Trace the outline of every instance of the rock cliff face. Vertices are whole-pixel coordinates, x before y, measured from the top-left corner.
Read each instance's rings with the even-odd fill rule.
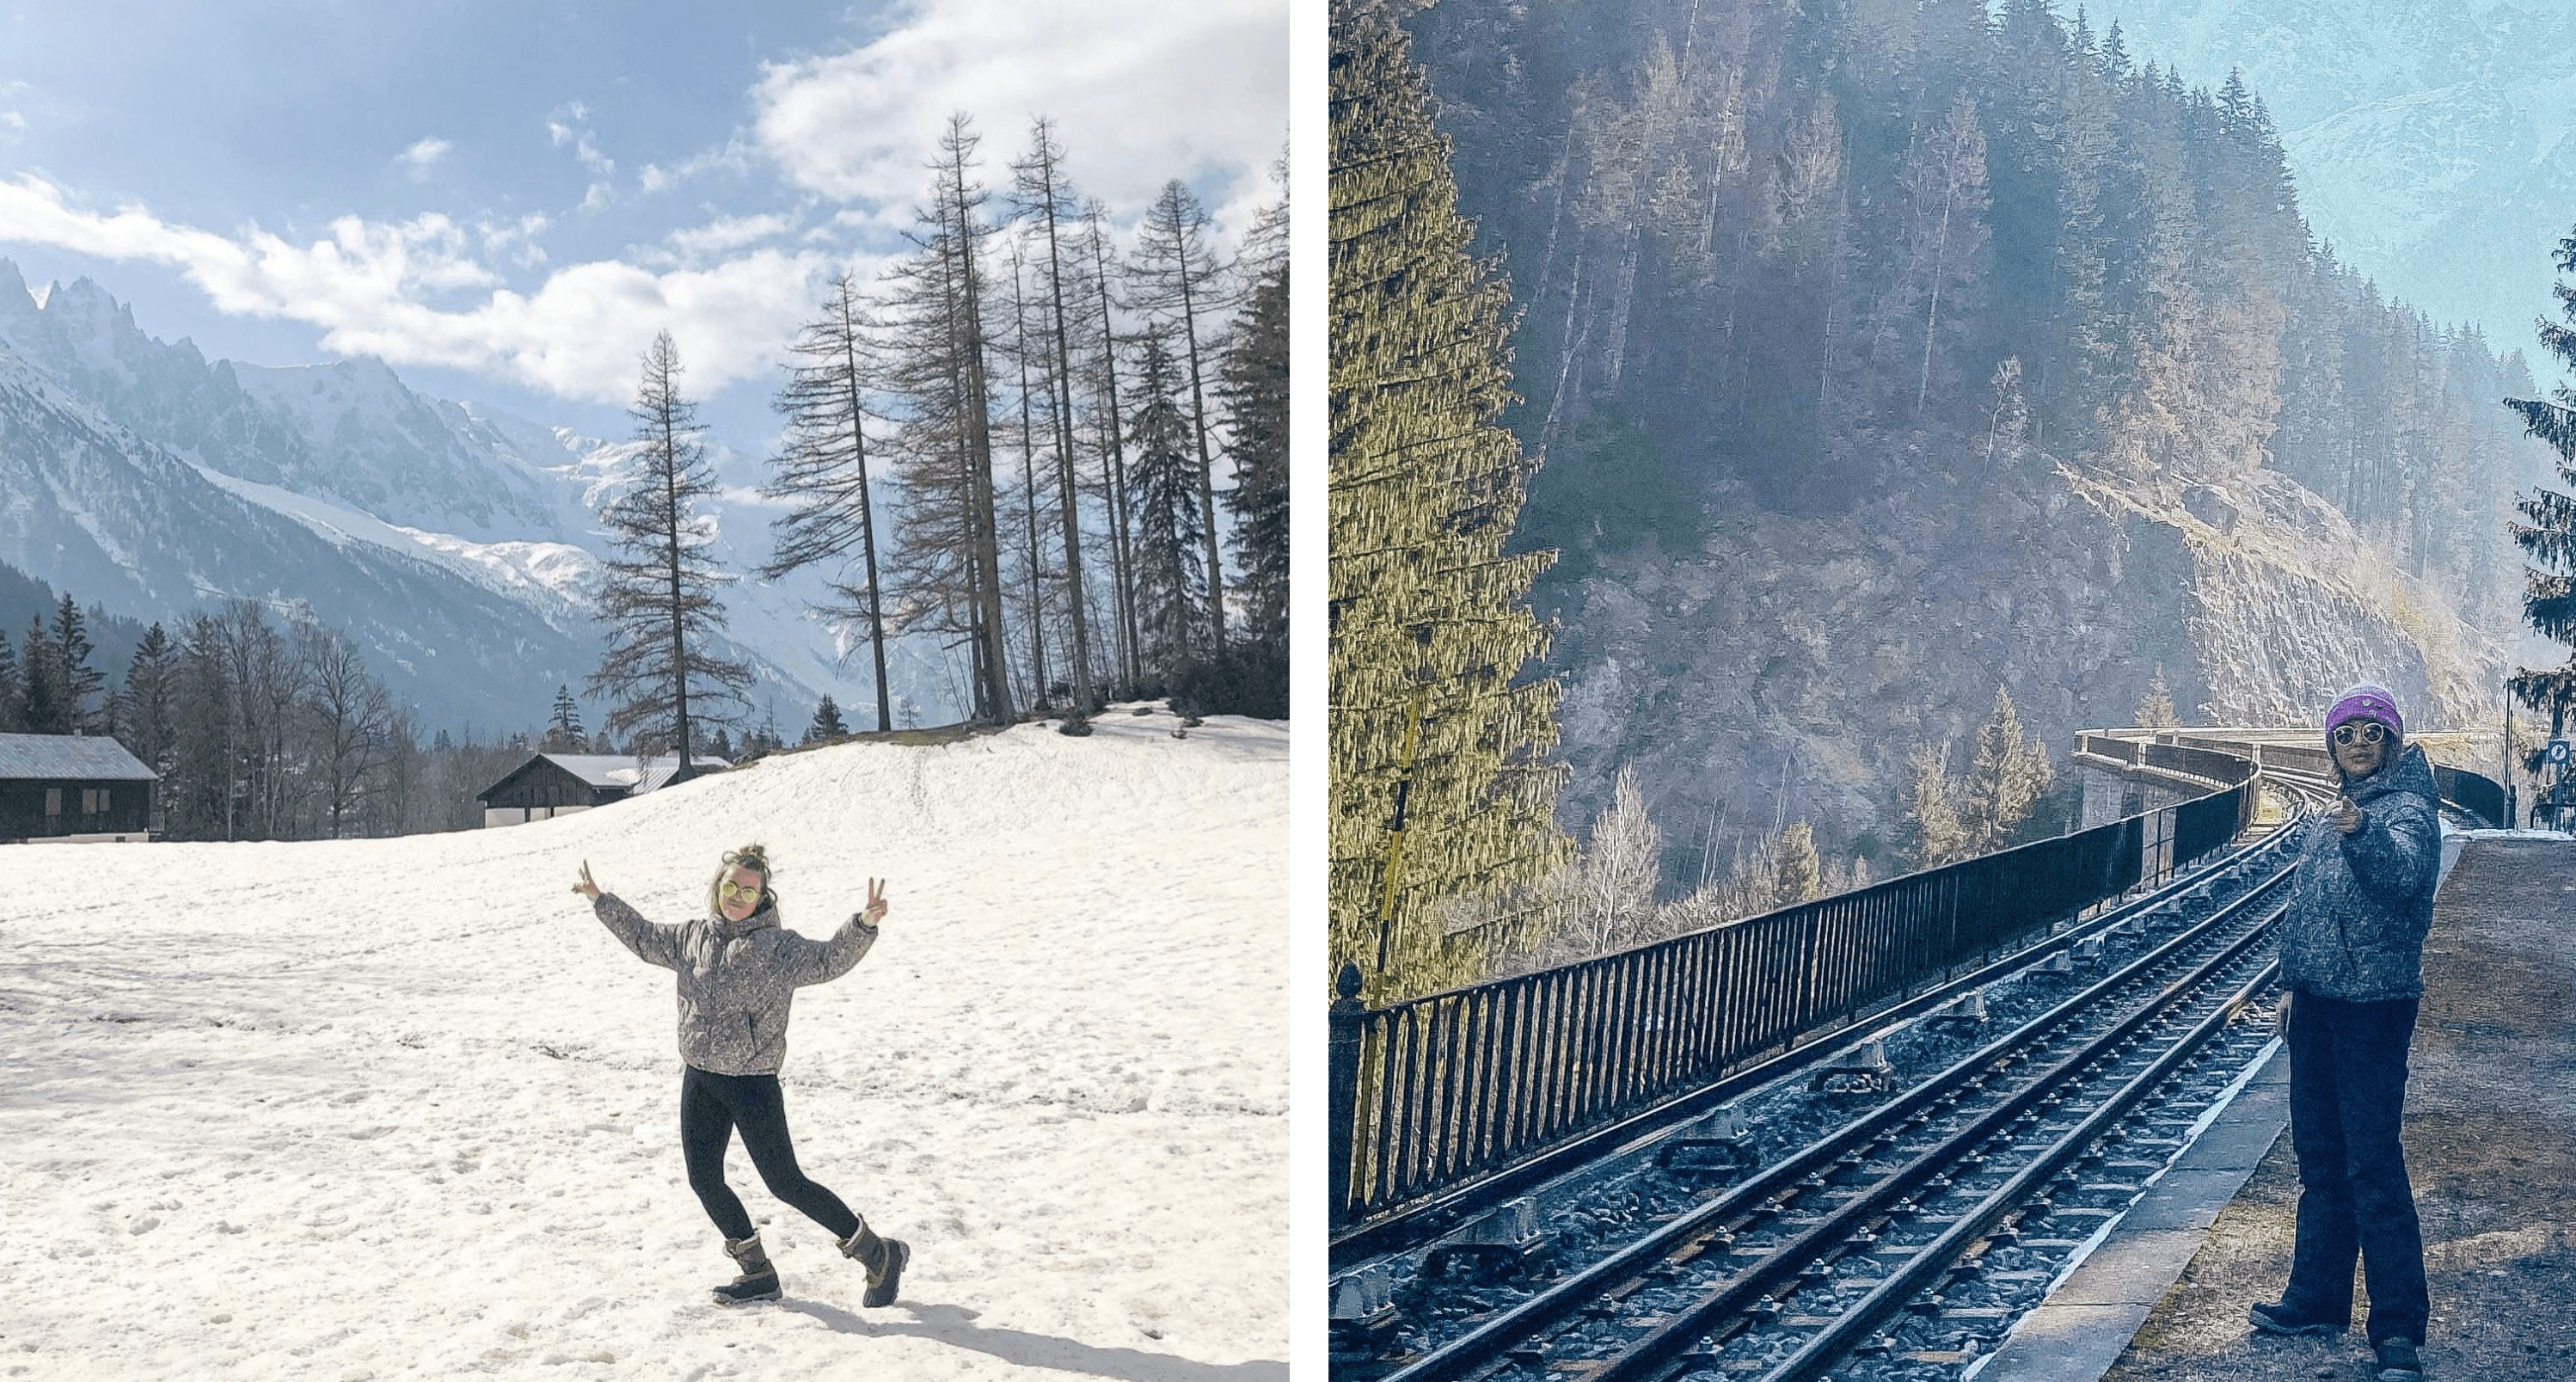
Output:
[[[2013,483],[1978,493],[1892,493],[1843,518],[1792,518],[1720,495],[1701,550],[1669,554],[1647,545],[1538,592],[1563,623],[1549,661],[1568,689],[1561,713],[1563,751],[1575,771],[1558,818],[1579,828],[1600,811],[1619,765],[1632,762],[1666,837],[1666,878],[1694,876],[1702,841],[1785,818],[1811,820],[1822,848],[1877,857],[1884,876],[1903,837],[1909,756],[1918,745],[1953,741],[1955,771],[2003,685],[2026,726],[2062,757],[2077,730],[2127,724],[2160,667],[2184,720],[2198,724],[2297,723],[2318,715],[2338,690],[2365,677],[2387,684],[2420,727],[2481,726],[2497,714],[2507,651],[2492,635],[2463,625],[2444,596],[2392,572],[2331,505],[2273,471],[2187,487],[2112,480],[2028,452],[2015,459]]]

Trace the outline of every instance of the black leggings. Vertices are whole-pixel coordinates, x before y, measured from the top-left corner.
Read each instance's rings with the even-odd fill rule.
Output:
[[[775,1074],[739,1076],[714,1073],[687,1066],[681,1096],[681,1138],[689,1182],[713,1221],[730,1241],[752,1237],[755,1229],[740,1200],[724,1181],[724,1159],[733,1132],[738,1126],[747,1152],[771,1194],[829,1230],[836,1239],[848,1239],[863,1221],[832,1191],[806,1177],[797,1164],[786,1121],[780,1084]]]

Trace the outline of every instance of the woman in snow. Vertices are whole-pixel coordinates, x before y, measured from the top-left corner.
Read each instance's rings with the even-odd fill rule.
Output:
[[[2253,1325],[2268,1333],[2325,1335],[2349,1325],[2356,1256],[2367,1266],[2368,1325],[2381,1382],[2422,1382],[2418,1354],[2430,1315],[2420,1227],[2400,1141],[2406,1058],[2423,988],[2419,960],[2431,919],[2440,858],[2437,785],[2422,748],[2405,744],[2394,699],[2380,686],[2363,684],[2344,692],[2326,718],[2328,748],[2343,789],[2334,804],[2307,825],[2279,944],[2291,1075],[2291,1125],[2301,1178],[2293,1265],[2281,1302],[2251,1306]]]
[[[836,979],[854,966],[874,942],[885,907],[882,882],[871,878],[867,905],[829,941],[818,942],[779,927],[765,848],[755,843],[725,854],[709,893],[707,917],[675,925],[649,923],[621,899],[596,887],[585,860],[575,891],[591,899],[598,919],[640,959],[676,971],[683,1075],[679,1127],[688,1179],[741,1270],[736,1280],[713,1291],[721,1305],[778,1299],[779,1279],[740,1200],[724,1181],[723,1160],[736,1128],[770,1193],[831,1231],[844,1254],[867,1269],[866,1307],[893,1304],[910,1251],[902,1240],[880,1238],[836,1195],[801,1172],[792,1147],[778,1077],[794,987]]]

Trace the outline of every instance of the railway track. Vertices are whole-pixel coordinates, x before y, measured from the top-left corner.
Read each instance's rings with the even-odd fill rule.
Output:
[[[1694,1372],[1789,1382],[1827,1375],[1916,1379],[1959,1375],[2081,1250],[2198,1130],[2190,1126],[2265,1049],[2271,975],[2271,931],[2285,901],[2291,830],[2282,828],[2172,885],[1958,982],[1931,1013],[1876,1027],[1830,1062],[1749,1092],[1707,1116],[1653,1133],[1433,1240],[1335,1266],[1335,1376],[1365,1382],[1661,1378]],[[2275,785],[2302,809],[2332,797],[2323,785],[2286,777]]]

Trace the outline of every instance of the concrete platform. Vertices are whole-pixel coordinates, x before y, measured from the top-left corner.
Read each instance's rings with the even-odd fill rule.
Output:
[[[2445,875],[2424,963],[2427,991],[2412,1049],[2405,1138],[2425,1236],[2434,1321],[2423,1355],[2428,1377],[2480,1382],[2576,1382],[2576,839],[2517,832],[2478,832],[2445,840]],[[2278,1298],[2290,1260],[2297,1193],[2295,1157],[2286,1129],[2287,1057],[2277,1053],[2165,1177],[1977,1372],[1979,1382],[2223,1382],[2262,1378],[2370,1379],[2369,1350],[2359,1331],[2329,1341],[2255,1336],[2246,1323],[2247,1304]]]

